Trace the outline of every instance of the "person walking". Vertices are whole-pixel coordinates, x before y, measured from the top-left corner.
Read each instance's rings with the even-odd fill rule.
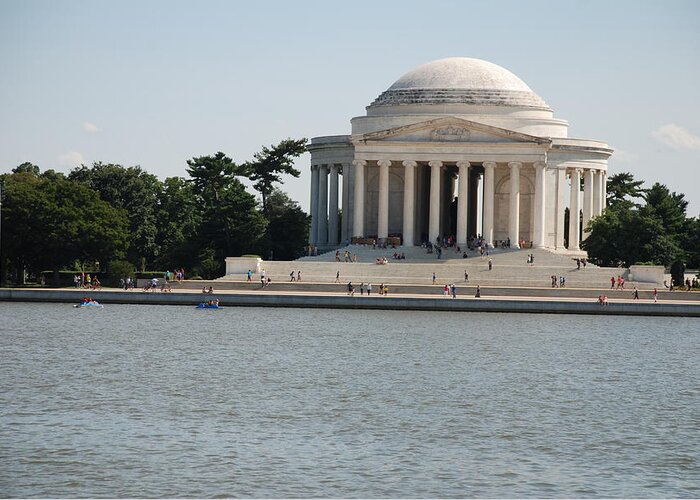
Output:
[[[488,270],[491,271],[493,266],[492,261],[492,259],[489,259],[488,262]]]
[[[633,295],[633,300],[638,300],[639,298],[639,293],[637,288],[635,287],[634,286]]]
[[[372,288],[372,284],[370,283],[368,283],[366,287],[368,297],[369,296],[371,295]]]
[[[654,288],[653,293],[654,304],[655,303],[657,303],[658,299],[658,292],[657,288]]]
[[[436,275],[433,271],[432,276],[432,283],[435,284],[436,282]]]
[[[469,281],[469,276],[467,270],[465,270],[464,273],[464,281],[467,282]]]
[[[339,269],[336,274],[335,281],[335,283],[339,283],[339,275],[340,277]]]

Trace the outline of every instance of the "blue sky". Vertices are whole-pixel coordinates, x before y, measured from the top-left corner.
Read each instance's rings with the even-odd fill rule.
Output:
[[[570,121],[569,136],[605,140],[617,151],[610,161],[610,174],[627,171],[650,183],[658,181],[687,196],[691,215],[700,215],[700,1],[497,1],[420,1],[287,2],[75,1],[0,0],[0,172],[7,172],[23,161],[66,172],[81,162],[103,161],[140,166],[162,178],[185,175],[186,159],[223,150],[236,161],[245,161],[262,147],[284,139],[349,133],[351,117],[364,114],[364,107],[404,73],[425,62],[449,56],[475,57],[493,62],[517,74],[555,110],[555,116]],[[296,162],[302,178],[288,180],[283,187],[308,210],[309,169],[307,155]]]

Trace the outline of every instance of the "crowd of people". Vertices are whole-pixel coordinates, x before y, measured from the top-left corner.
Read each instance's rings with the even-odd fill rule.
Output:
[[[101,289],[101,284],[96,274],[92,277],[90,273],[82,273],[80,274],[76,274],[73,279],[75,287],[81,289],[89,289],[96,290]]]
[[[355,263],[359,261],[356,254],[351,255],[349,251],[345,250],[343,254],[343,259],[345,263],[351,262]],[[340,250],[337,249],[335,253],[335,260],[336,262],[340,262],[341,258]]]

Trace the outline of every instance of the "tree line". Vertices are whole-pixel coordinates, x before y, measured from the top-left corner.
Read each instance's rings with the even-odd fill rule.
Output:
[[[684,194],[672,192],[664,185],[657,182],[649,188],[643,188],[644,181],[635,180],[631,173],[625,172],[608,177],[606,208],[601,216],[594,218],[584,230],[591,234],[580,244],[594,263],[605,266],[629,266],[635,264],[648,264],[663,265],[671,270],[675,285],[683,285],[685,267],[700,269],[700,218],[687,216],[688,203]]]
[[[163,270],[185,267],[189,275],[210,279],[224,274],[224,257],[253,254],[269,259],[290,260],[301,255],[308,240],[310,217],[277,186],[283,183],[283,175],[299,176],[300,172],[293,167],[293,161],[306,150],[306,139],[287,139],[275,146],[265,147],[248,162],[237,164],[222,152],[187,160],[187,177],[170,177],[162,181],[138,166],[126,167],[118,164],[97,162],[75,168],[66,175],[25,162],[0,177],[3,186],[0,257],[2,283],[21,283],[25,274],[36,275],[43,271],[78,270],[107,272],[115,278],[133,274],[134,270]],[[584,231],[590,233],[581,245],[593,263],[605,266],[628,266],[639,263],[663,265],[671,269],[675,281],[681,281],[685,267],[700,268],[700,218],[688,217],[685,197],[658,183],[647,189],[627,171],[608,178],[606,207],[602,215],[593,219]],[[259,199],[247,190],[241,179],[250,179]]]
[[[185,267],[189,275],[209,279],[224,275],[224,257],[251,254],[283,260],[294,259],[302,253],[308,239],[309,217],[280,187],[284,175],[299,176],[300,172],[293,167],[293,160],[306,151],[307,139],[287,139],[274,146],[264,147],[249,161],[237,164],[223,152],[187,160],[187,177],[170,177],[162,181],[139,166],[126,167],[118,164],[97,162],[77,167],[66,175],[52,170],[43,171],[32,163],[23,163],[0,177],[3,188],[0,252],[1,282],[22,283],[25,275],[34,275],[50,269],[56,277],[61,270],[102,271],[116,278],[132,275],[135,270],[164,270]],[[241,179],[251,180],[258,198],[247,190]]]

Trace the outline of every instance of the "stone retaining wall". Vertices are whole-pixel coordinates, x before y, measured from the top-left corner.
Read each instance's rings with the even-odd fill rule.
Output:
[[[216,294],[222,306],[318,308],[442,311],[463,312],[507,312],[623,315],[700,317],[700,304],[631,302],[627,303],[613,303],[604,307],[588,299],[576,302],[550,300],[533,300],[475,299],[421,298],[394,296],[385,296],[309,295],[259,294]],[[112,291],[96,291],[89,295],[102,303],[182,305],[193,306],[211,296],[192,293],[155,293]],[[54,290],[0,289],[0,301],[78,303],[85,293],[78,290]]]

